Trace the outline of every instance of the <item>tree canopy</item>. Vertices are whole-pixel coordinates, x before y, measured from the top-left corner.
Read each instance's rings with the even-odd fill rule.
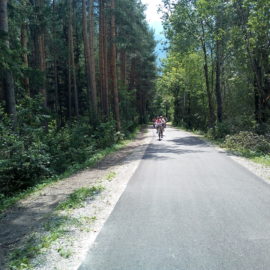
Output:
[[[270,103],[270,66],[269,62],[270,52],[270,37],[269,33],[270,21],[270,6],[269,1],[255,1],[251,0],[229,1],[181,0],[176,1],[164,0],[163,21],[166,36],[169,41],[168,57],[163,64],[163,73],[158,80],[157,85],[159,92],[166,90],[170,104],[173,108],[174,122],[178,124],[182,124],[190,128],[211,129],[223,129],[223,135],[233,132],[248,129],[263,133],[269,130]]]

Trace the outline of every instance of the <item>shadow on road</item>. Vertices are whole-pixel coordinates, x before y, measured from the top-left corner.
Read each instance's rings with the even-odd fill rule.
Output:
[[[161,159],[165,160],[166,159],[173,159],[177,156],[185,154],[189,154],[194,153],[205,152],[201,150],[196,150],[177,147],[168,145],[169,144],[159,144],[161,145],[155,144],[150,144],[146,151],[144,156],[143,159],[157,159],[155,160]]]
[[[193,146],[198,146],[196,145],[202,146],[202,145],[206,147],[209,147],[209,145],[202,140],[196,137],[190,136],[186,137],[184,137],[171,140],[168,141],[171,142],[172,142],[178,145]]]

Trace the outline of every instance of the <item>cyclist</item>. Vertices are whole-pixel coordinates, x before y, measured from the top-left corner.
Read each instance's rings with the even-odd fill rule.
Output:
[[[156,117],[152,119],[153,124],[153,128],[155,128],[156,119],[158,119]]]
[[[157,117],[155,123],[155,127],[157,130],[157,134],[160,128],[161,136],[162,138],[163,136],[163,132],[164,128],[163,125],[163,121],[161,117]]]
[[[166,127],[166,121],[164,117],[162,116],[160,116],[161,122],[163,128],[163,132]]]

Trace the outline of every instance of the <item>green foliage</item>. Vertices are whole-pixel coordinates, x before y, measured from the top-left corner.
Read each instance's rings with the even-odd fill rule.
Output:
[[[57,250],[60,256],[67,259],[68,258],[72,255],[72,250],[70,249],[65,248],[61,247],[59,248],[57,249],[59,250]]]
[[[67,200],[62,203],[58,205],[57,209],[60,210],[72,209],[82,207],[85,200],[94,196],[98,194],[105,189],[101,186],[94,186],[90,188],[81,188],[70,194]]]
[[[144,13],[144,5],[138,0],[116,0],[116,9],[112,11],[109,6],[106,10],[106,20],[110,20],[111,12],[116,12],[117,37],[115,41],[110,40],[110,26],[108,30],[107,43],[115,42],[121,57],[117,58],[117,64],[121,69],[117,77],[118,81],[121,121],[121,130],[116,132],[113,97],[109,96],[109,118],[102,110],[102,99],[99,95],[97,99],[99,110],[93,120],[87,89],[88,85],[82,34],[82,5],[80,1],[73,1],[72,10],[68,8],[65,1],[44,1],[40,2],[24,0],[9,0],[8,5],[8,33],[0,33],[0,189],[0,210],[4,209],[8,205],[29,193],[25,190],[35,190],[49,182],[59,178],[67,176],[81,169],[91,166],[108,154],[122,147],[122,140],[132,135],[138,124],[147,122],[151,108],[150,104],[152,99],[156,74],[155,63],[155,43],[153,33],[146,21]],[[6,70],[11,74],[14,80],[15,100],[17,112],[16,121],[12,122],[4,112],[1,106],[6,107],[7,103],[5,76]],[[73,14],[71,22],[73,33],[72,37],[74,48],[72,53],[70,48],[68,19],[70,10]],[[70,58],[74,54],[75,70],[69,79]],[[94,19],[97,24],[99,17],[99,5],[94,6]],[[101,80],[100,75],[97,71],[97,93],[101,91]],[[75,95],[75,76],[78,95],[78,100]],[[79,113],[75,112],[75,104],[79,103]],[[110,52],[110,46],[106,47],[106,54]],[[99,33],[95,30],[95,41]],[[95,53],[99,44],[95,42]],[[99,55],[95,54],[95,65]],[[44,34],[46,43],[42,43]],[[112,78],[108,78],[110,86]]]
[[[18,191],[34,185],[42,178],[51,176],[52,172],[50,166],[51,157],[48,150],[48,146],[41,141],[39,136],[40,134],[40,128],[37,129],[31,128],[22,123],[21,134],[13,130],[11,124],[3,113],[2,113],[0,117],[4,119],[0,124],[0,135],[1,139],[0,150],[0,184],[1,186],[0,193],[8,194],[12,191]],[[27,135],[25,135],[25,130],[29,129]]]
[[[269,61],[269,28],[270,24],[269,1],[261,0],[230,1],[212,0],[180,0],[176,1],[164,0],[163,21],[165,32],[170,44],[167,56],[163,64],[162,73],[157,82],[158,93],[155,100],[161,110],[163,101],[168,101],[172,109],[173,123],[192,130],[197,129],[207,132],[209,137],[216,139],[224,139],[226,135],[237,134],[241,131],[247,131],[259,134],[267,134],[270,130],[270,121],[269,98],[270,94],[269,73],[270,68]]]
[[[115,126],[115,122],[116,121],[112,120],[105,123],[101,123],[97,128],[93,135],[96,140],[97,140],[97,147],[100,148],[105,148],[119,141],[118,132],[117,134]]]
[[[243,151],[247,150],[259,153],[268,154],[270,151],[270,138],[266,136],[256,134],[256,133],[246,131],[242,131],[237,134],[233,135],[227,135],[224,144],[224,146],[230,149]]]
[[[16,128],[14,129],[9,119],[2,109],[0,111],[0,117],[2,120],[0,123],[0,134],[1,138],[0,151],[0,193],[2,197],[10,195],[34,186],[52,176],[61,174],[73,167],[78,169],[78,164],[86,164],[91,165],[95,160],[99,159],[101,149],[108,148],[124,139],[124,135],[120,132],[116,132],[114,120],[99,125],[95,128],[89,125],[87,118],[82,118],[67,125],[61,128],[58,128],[55,120],[50,117],[43,111],[42,100],[38,98],[36,99],[25,99],[18,107],[18,119]],[[99,156],[95,155],[99,152]]]
[[[106,180],[111,181],[115,178],[117,174],[115,174],[117,173],[113,171],[109,173],[106,175]]]
[[[68,126],[58,129],[56,125],[55,120],[49,124],[49,129],[45,139],[46,139],[46,143],[49,147],[50,154],[52,157],[52,167],[56,173],[61,173],[68,169],[68,167],[73,165],[77,163],[81,163],[88,159],[94,152],[96,148],[97,144],[96,140],[92,134],[94,133],[93,129],[88,123],[83,121],[75,122]]]

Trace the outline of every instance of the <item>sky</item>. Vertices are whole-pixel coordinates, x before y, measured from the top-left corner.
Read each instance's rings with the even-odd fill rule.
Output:
[[[161,14],[158,13],[158,6],[162,4],[162,0],[141,0],[143,4],[147,5],[146,16],[147,20],[149,24],[155,31],[155,38],[158,42],[156,49],[156,53],[158,58],[158,65],[160,65],[160,58],[164,58],[166,55],[163,49],[163,47],[161,43],[162,39],[164,42],[165,38],[163,33],[163,29],[161,19]]]

